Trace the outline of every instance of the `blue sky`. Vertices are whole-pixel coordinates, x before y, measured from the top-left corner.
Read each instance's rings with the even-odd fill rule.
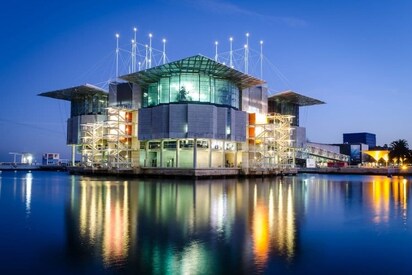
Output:
[[[277,1],[211,0],[95,1],[39,1],[10,1],[3,3],[0,12],[1,43],[0,48],[0,86],[2,93],[0,104],[0,162],[13,159],[7,152],[31,152],[39,155],[46,152],[59,152],[64,157],[70,157],[70,150],[66,146],[66,120],[70,112],[68,103],[36,96],[42,92],[89,83],[96,84],[106,82],[114,76],[115,39],[114,34],[119,32],[121,49],[129,47],[133,26],[138,28],[138,42],[148,43],[148,34],[153,32],[153,47],[161,49],[161,38],[167,38],[167,53],[169,60],[175,60],[200,53],[210,57],[214,57],[214,41],[219,40],[219,52],[229,51],[229,37],[233,36],[235,49],[244,47],[246,31],[250,33],[250,48],[259,50],[259,40],[264,40],[264,77],[273,93],[289,89],[324,101],[328,104],[303,108],[300,119],[301,125],[307,127],[307,136],[311,141],[327,143],[342,143],[342,134],[348,132],[369,132],[377,134],[377,143],[381,145],[403,137],[412,143],[412,133],[410,129],[410,106],[412,99],[410,76],[412,69],[412,17],[412,1],[350,1],[311,1],[285,0]]]

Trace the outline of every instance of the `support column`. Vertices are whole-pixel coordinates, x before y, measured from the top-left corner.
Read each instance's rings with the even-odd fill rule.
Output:
[[[209,139],[209,147],[208,145],[209,149],[208,147],[209,151],[209,155],[208,166],[210,169],[212,166],[211,167],[212,161],[212,141],[213,140]]]
[[[180,144],[180,140],[178,138],[176,141],[176,166],[174,167],[178,168],[179,166],[179,158],[180,146],[179,142]]]
[[[197,167],[197,140],[195,137],[194,141],[193,154],[193,168],[196,169]]]
[[[70,145],[72,146],[72,162],[71,160],[72,166],[75,166],[75,149],[76,145],[74,144]]]
[[[237,162],[238,148],[238,144],[236,141],[235,145],[235,149],[234,160],[234,168],[237,168]]]
[[[163,144],[164,140],[161,140],[160,143],[160,154],[159,159],[160,163],[159,161],[159,166],[157,166],[162,168],[163,166]]]
[[[222,153],[222,167],[226,167],[225,151],[225,146],[226,142],[224,141],[223,140]]]

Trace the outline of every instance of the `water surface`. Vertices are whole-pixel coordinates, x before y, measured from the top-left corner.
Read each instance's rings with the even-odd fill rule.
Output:
[[[270,274],[366,274],[410,273],[412,266],[410,255],[412,248],[412,231],[410,227],[410,179],[401,177],[321,175],[305,175],[270,179],[186,180],[165,180],[98,178],[72,176],[59,172],[1,172],[0,177],[0,274],[21,273],[96,273],[171,274],[245,274],[257,273]]]

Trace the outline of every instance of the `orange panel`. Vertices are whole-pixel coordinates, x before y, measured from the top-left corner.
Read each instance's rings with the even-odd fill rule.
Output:
[[[249,129],[249,137],[251,138],[255,137],[255,128],[251,127]]]
[[[255,124],[256,122],[256,114],[254,113],[249,113],[249,124]]]

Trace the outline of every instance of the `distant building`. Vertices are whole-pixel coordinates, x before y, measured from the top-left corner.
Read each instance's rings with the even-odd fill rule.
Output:
[[[337,144],[340,148],[340,153],[343,154],[350,156],[350,165],[356,165],[361,164],[365,162],[369,162],[371,160],[370,159],[367,154],[363,152],[369,150],[369,146],[367,144],[361,143],[345,143],[343,144]]]
[[[352,144],[357,144],[361,143],[366,144],[371,148],[376,147],[376,135],[371,133],[362,132],[360,133],[344,133],[343,136],[343,143]]]
[[[57,153],[44,153],[42,157],[42,165],[58,165],[60,161],[60,155]]]

